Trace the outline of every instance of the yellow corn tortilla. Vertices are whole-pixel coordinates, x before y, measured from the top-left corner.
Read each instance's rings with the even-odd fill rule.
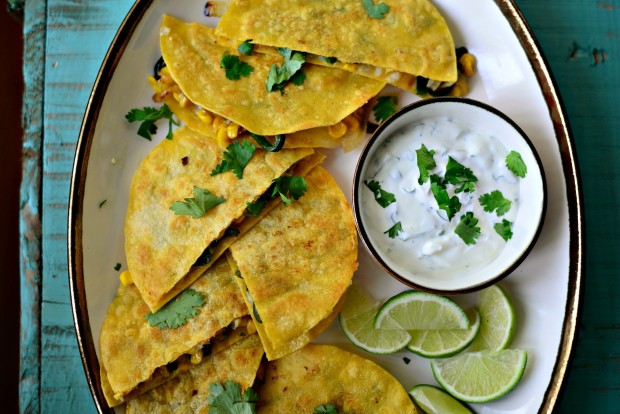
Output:
[[[247,202],[253,202],[268,189],[274,179],[282,175],[296,163],[313,154],[313,149],[285,149],[276,153],[270,153],[257,149],[244,171],[242,179],[237,178],[231,171],[211,176],[211,172],[222,161],[224,149],[211,138],[185,127],[175,130],[173,140],[163,140],[144,159],[134,175],[130,189],[128,209],[125,224],[125,249],[128,266],[134,281],[144,300],[154,312],[195,280],[225,250],[226,244],[221,240],[212,261],[201,267],[192,266],[209,245],[223,236],[225,230],[236,220],[243,217]],[[175,214],[169,207],[175,202],[194,197],[193,186],[205,189],[217,196],[225,198],[225,202],[214,207],[199,218]],[[235,223],[236,228],[241,231],[246,229]]]
[[[126,414],[163,414],[182,413],[189,414],[208,413],[208,399],[210,395],[209,388],[211,384],[217,382],[224,384],[230,380],[240,384],[244,390],[251,386],[255,379],[263,353],[262,345],[257,335],[251,335],[222,351],[206,358],[199,364],[193,367],[188,371],[169,381],[159,387],[128,402],[126,409]]]
[[[360,0],[309,1],[305,0],[232,0],[216,28],[216,34],[224,38],[240,41],[251,39],[252,43],[273,47],[285,47],[315,55],[313,62],[320,63],[320,56],[338,58],[337,67],[355,71],[359,74],[379,78],[395,84],[401,74],[425,77],[436,81],[455,82],[457,78],[456,54],[451,33],[443,17],[429,0],[393,0],[387,3],[390,11],[380,19],[370,18]]]
[[[383,88],[384,83],[338,69],[305,64],[303,68],[306,78],[302,85],[288,85],[282,93],[267,91],[266,84],[270,67],[274,64],[280,65],[284,59],[280,56],[256,54],[239,58],[253,67],[250,76],[235,80],[227,79],[224,69],[219,66],[224,53],[233,54],[237,52],[217,44],[213,29],[196,23],[186,23],[169,16],[164,16],[160,33],[160,44],[163,58],[172,76],[185,96],[192,102],[235,123],[256,134],[268,136],[291,133],[302,130],[335,124],[365,104]]]
[[[100,337],[101,365],[103,389],[109,405],[114,406],[131,397],[148,390],[184,370],[188,370],[190,356],[194,354],[201,355],[203,345],[209,343],[212,350],[220,345],[215,338],[221,340],[222,331],[226,328],[230,331],[237,327],[237,335],[232,339],[239,340],[238,334],[254,328],[246,326],[252,322],[247,318],[248,310],[227,261],[222,257],[190,287],[205,296],[204,305],[198,309],[198,314],[188,320],[186,324],[173,329],[161,329],[150,325],[145,316],[150,313],[150,309],[142,299],[134,284],[125,286],[121,284],[104,320]],[[177,366],[171,373],[166,368],[167,364],[176,361]],[[227,342],[224,346],[230,343],[232,335],[228,335]]]
[[[312,413],[316,406],[332,403],[337,407],[338,413],[377,414],[412,414],[417,412],[415,407],[405,389],[393,376],[378,365],[371,361],[333,346],[310,344],[305,347],[279,360],[268,362],[265,368],[264,384],[257,388],[259,399],[256,408],[257,414]]]
[[[315,167],[306,177],[308,189],[304,196],[287,207],[281,204],[269,212],[262,220],[230,246],[229,251],[241,277],[236,279],[245,293],[245,297],[269,360],[279,358],[305,345],[329,325],[329,316],[333,316],[357,268],[357,237],[350,205],[335,181],[323,167]]]

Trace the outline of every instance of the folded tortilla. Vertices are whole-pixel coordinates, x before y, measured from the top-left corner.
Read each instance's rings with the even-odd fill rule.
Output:
[[[336,406],[339,413],[374,414],[411,414],[417,412],[408,394],[401,384],[389,373],[373,362],[333,346],[310,344],[305,347],[279,360],[268,362],[265,368],[264,384],[257,388],[259,399],[256,408],[257,414],[312,413],[315,407],[330,403]]]
[[[183,94],[193,103],[240,125],[247,130],[258,135],[270,136],[336,124],[366,103],[382,89],[385,83],[354,74],[343,70],[312,65],[304,65],[305,81],[300,85],[288,85],[282,93],[267,91],[266,86],[269,70],[273,64],[282,65],[282,56],[259,54],[240,57],[242,61],[252,66],[253,70],[249,76],[234,80],[227,79],[225,70],[219,66],[223,55],[237,53],[226,47],[216,44],[214,29],[195,23],[186,23],[169,16],[164,16],[160,33],[160,44],[162,55],[167,67]]]
[[[314,63],[334,66],[390,83],[408,90],[415,89],[415,77],[419,76],[440,82],[455,82],[457,78],[457,67],[454,43],[449,29],[443,17],[429,0],[393,0],[387,3],[390,10],[381,18],[371,18],[365,10],[362,0],[307,1],[303,0],[232,0],[216,28],[216,34],[221,37],[242,42],[249,38],[254,44],[277,48],[284,47],[311,54],[306,58]],[[336,63],[327,58],[337,58]]]
[[[244,390],[253,385],[263,354],[262,345],[257,335],[251,335],[224,350],[205,358],[201,363],[193,367],[188,371],[143,395],[129,401],[126,408],[126,414],[132,414],[205,413],[209,411],[208,406],[209,388],[211,384],[218,382],[223,385],[229,380],[238,383]]]
[[[267,358],[271,360],[279,358],[307,344],[329,325],[335,316],[357,267],[357,237],[350,205],[335,181],[323,167],[315,167],[306,177],[308,190],[301,198],[287,207],[281,204],[269,212],[262,220],[230,246],[229,250],[237,276],[251,315],[264,346]]]
[[[198,314],[177,328],[162,329],[150,325],[145,316],[150,313],[150,309],[142,299],[135,285],[120,285],[115,298],[110,306],[102,327],[100,338],[102,385],[107,402],[111,406],[115,406],[160,384],[188,369],[194,363],[201,359],[203,352],[214,352],[241,338],[242,335],[254,332],[245,302],[227,262],[223,257],[204,273],[191,287],[205,296],[204,305],[198,308]]]
[[[236,234],[225,236],[225,230],[232,226],[242,234],[254,221],[244,219],[241,223],[247,202],[253,202],[267,190],[274,179],[281,176],[302,160],[311,158],[313,149],[286,149],[273,153],[257,149],[244,171],[242,179],[237,178],[233,172],[227,172],[211,176],[211,172],[222,161],[224,150],[212,138],[198,133],[186,127],[175,130],[173,140],[163,140],[144,159],[134,175],[130,189],[128,209],[125,224],[125,248],[128,266],[134,282],[152,312],[158,309],[197,279],[226,248],[236,238]],[[202,217],[196,218],[186,215],[177,215],[169,209],[172,203],[193,197],[193,186],[207,190],[226,201],[206,212]],[[212,249],[211,261],[201,266],[195,266],[197,260],[207,248]]]

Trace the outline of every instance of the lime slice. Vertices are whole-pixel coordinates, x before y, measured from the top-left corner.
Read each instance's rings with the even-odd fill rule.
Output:
[[[469,329],[452,329],[430,330],[414,330],[408,331],[412,338],[406,349],[423,357],[430,358],[443,358],[455,355],[465,349],[475,338],[480,326],[480,319],[479,314],[476,309],[471,309],[468,313],[470,325]]]
[[[477,309],[480,311],[481,323],[479,332],[467,351],[493,350],[499,350],[507,348],[513,337],[516,329],[516,318],[513,306],[503,290],[498,285],[494,285],[479,292]]]
[[[339,315],[339,319],[340,325],[344,333],[351,342],[357,346],[369,352],[377,354],[387,354],[394,353],[403,349],[411,341],[411,336],[405,331],[392,330],[388,331],[374,328],[374,320],[378,309],[378,305],[374,303],[368,295],[361,288],[354,284],[349,289],[344,307]]]
[[[469,319],[463,310],[453,301],[445,297],[418,291],[410,290],[401,293],[387,300],[380,308],[375,319],[375,327],[387,330],[426,330],[449,329],[469,329]]]
[[[439,384],[449,393],[456,398],[462,401],[477,403],[492,401],[505,395],[517,385],[523,375],[527,361],[527,353],[523,350],[506,349],[498,351],[484,351],[463,353],[451,358],[431,361],[431,367],[434,375]]]
[[[447,413],[454,414],[473,414],[473,411],[444,391],[436,387],[425,384],[421,384],[413,387],[409,392],[410,395],[413,399],[415,404],[426,414],[443,414]]]

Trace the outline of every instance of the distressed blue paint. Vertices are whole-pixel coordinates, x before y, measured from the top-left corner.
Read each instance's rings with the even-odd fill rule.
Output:
[[[85,1],[28,0],[26,11],[25,103],[27,156],[24,161],[25,182],[22,186],[22,359],[20,397],[22,412],[56,412],[85,413],[94,412],[92,400],[84,378],[72,324],[67,283],[66,242],[66,210],[73,153],[84,108],[100,63],[117,28],[132,2],[128,0]],[[582,412],[615,412],[620,398],[620,316],[615,297],[620,285],[616,273],[620,266],[620,256],[616,251],[620,226],[619,201],[620,164],[614,161],[620,154],[620,112],[616,97],[620,88],[619,74],[620,2],[616,0],[601,1],[579,0],[516,0],[536,35],[549,62],[564,100],[575,138],[582,171],[586,208],[588,255],[583,321],[570,376],[558,411],[563,413]],[[595,48],[607,51],[607,61],[597,65],[589,55]],[[43,170],[42,201],[40,205],[38,177]],[[574,41],[581,47],[571,60]],[[44,67],[45,73],[45,100],[41,89]],[[36,225],[40,216],[43,220],[42,234]],[[41,126],[44,120],[45,139],[41,142]],[[42,277],[43,287],[39,298],[39,281]],[[41,251],[43,257],[41,270],[38,260]],[[44,62],[42,49],[46,37]],[[39,325],[39,302],[42,316]]]

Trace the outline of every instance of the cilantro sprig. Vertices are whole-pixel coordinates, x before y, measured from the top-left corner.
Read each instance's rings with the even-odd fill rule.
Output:
[[[242,179],[243,177],[243,171],[249,162],[255,151],[256,147],[250,142],[246,140],[242,142],[234,141],[228,146],[223,154],[223,160],[212,170],[211,175],[212,176],[228,171],[233,171],[237,178]]]
[[[433,157],[435,150],[429,150],[423,143],[420,149],[416,150],[417,162],[418,167],[419,171],[419,177],[418,182],[421,186],[429,177],[429,170],[430,170],[436,167],[436,163]]]
[[[512,222],[509,221],[503,218],[502,222],[495,223],[493,227],[496,232],[506,241],[510,240],[511,239],[513,235],[512,228]]]
[[[381,96],[377,98],[376,103],[373,107],[373,111],[376,121],[380,123],[387,119],[396,112],[396,106],[398,103],[398,97],[391,95]]]
[[[239,59],[239,57],[235,55],[231,55],[225,52],[222,57],[220,62],[220,66],[224,69],[227,79],[232,80],[239,80],[243,77],[248,77],[254,69],[251,65]]]
[[[391,238],[395,238],[397,237],[399,233],[403,231],[401,222],[399,221],[386,231],[383,233],[386,234]]]
[[[513,150],[507,155],[505,161],[507,168],[520,178],[525,178],[527,171],[527,167],[520,154]]]
[[[278,90],[282,93],[285,86],[290,82],[298,86],[304,82],[306,75],[301,69],[305,61],[305,57],[303,53],[291,50],[290,48],[278,48],[278,52],[284,57],[284,63],[280,66],[274,64],[272,65],[268,74],[266,86],[267,90],[271,92]]]
[[[430,176],[431,186],[431,190],[438,205],[439,209],[444,210],[446,213],[449,221],[459,212],[462,206],[459,199],[456,195],[451,197],[449,195],[445,183],[440,176],[434,174]]]
[[[237,49],[242,55],[246,55],[248,56],[252,55],[254,47],[255,46],[251,43],[251,39],[247,39],[239,45]]]
[[[212,383],[209,387],[209,393],[212,394],[208,397],[209,409],[209,413],[214,414],[254,414],[256,404],[258,401],[258,394],[249,386],[243,393],[240,383],[229,380],[223,385],[219,382]]]
[[[271,197],[274,198],[279,195],[284,205],[288,206],[292,204],[293,200],[297,200],[303,196],[307,190],[307,184],[305,178],[300,176],[283,176],[273,180],[274,185],[271,193]]]
[[[473,212],[468,212],[461,216],[459,224],[456,227],[454,231],[467,245],[472,245],[476,244],[477,239],[481,233],[481,229],[477,225],[479,220],[474,216]]]
[[[319,405],[315,407],[314,406],[313,413],[311,414],[338,414],[337,408],[334,404],[330,403],[328,403],[324,405]]]
[[[156,312],[145,315],[149,325],[163,330],[168,329],[175,329],[185,324],[190,319],[199,313],[199,308],[203,306],[205,297],[203,294],[191,288],[185,290],[174,299],[169,302]]]
[[[478,181],[477,177],[473,174],[472,170],[462,165],[451,157],[450,156],[446,168],[445,179],[448,183],[459,186],[455,191],[455,193],[465,192],[469,193],[474,191],[474,184]]]
[[[363,182],[373,193],[376,201],[381,207],[385,208],[391,204],[396,201],[395,195],[382,189],[380,183],[376,181],[372,180],[367,180]]]
[[[131,123],[136,122],[141,122],[137,132],[138,135],[150,141],[152,139],[152,135],[156,133],[158,128],[155,123],[162,119],[168,119],[168,133],[166,136],[167,139],[172,139],[173,133],[173,125],[179,125],[179,123],[174,120],[172,112],[165,102],[160,108],[148,107],[144,107],[141,109],[135,108],[129,111],[124,117]]]
[[[390,7],[386,4],[383,1],[376,5],[374,4],[373,0],[362,0],[362,3],[367,14],[370,18],[375,19],[383,19],[389,11]]]
[[[194,186],[193,190],[195,198],[185,198],[185,201],[178,201],[173,203],[170,208],[177,215],[188,215],[197,218],[202,217],[208,211],[217,205],[223,203],[226,199],[214,195],[207,190]]]
[[[509,199],[507,199],[503,196],[502,192],[498,190],[494,190],[479,197],[479,201],[485,212],[491,212],[496,211],[497,216],[502,216],[510,210],[512,203]]]

